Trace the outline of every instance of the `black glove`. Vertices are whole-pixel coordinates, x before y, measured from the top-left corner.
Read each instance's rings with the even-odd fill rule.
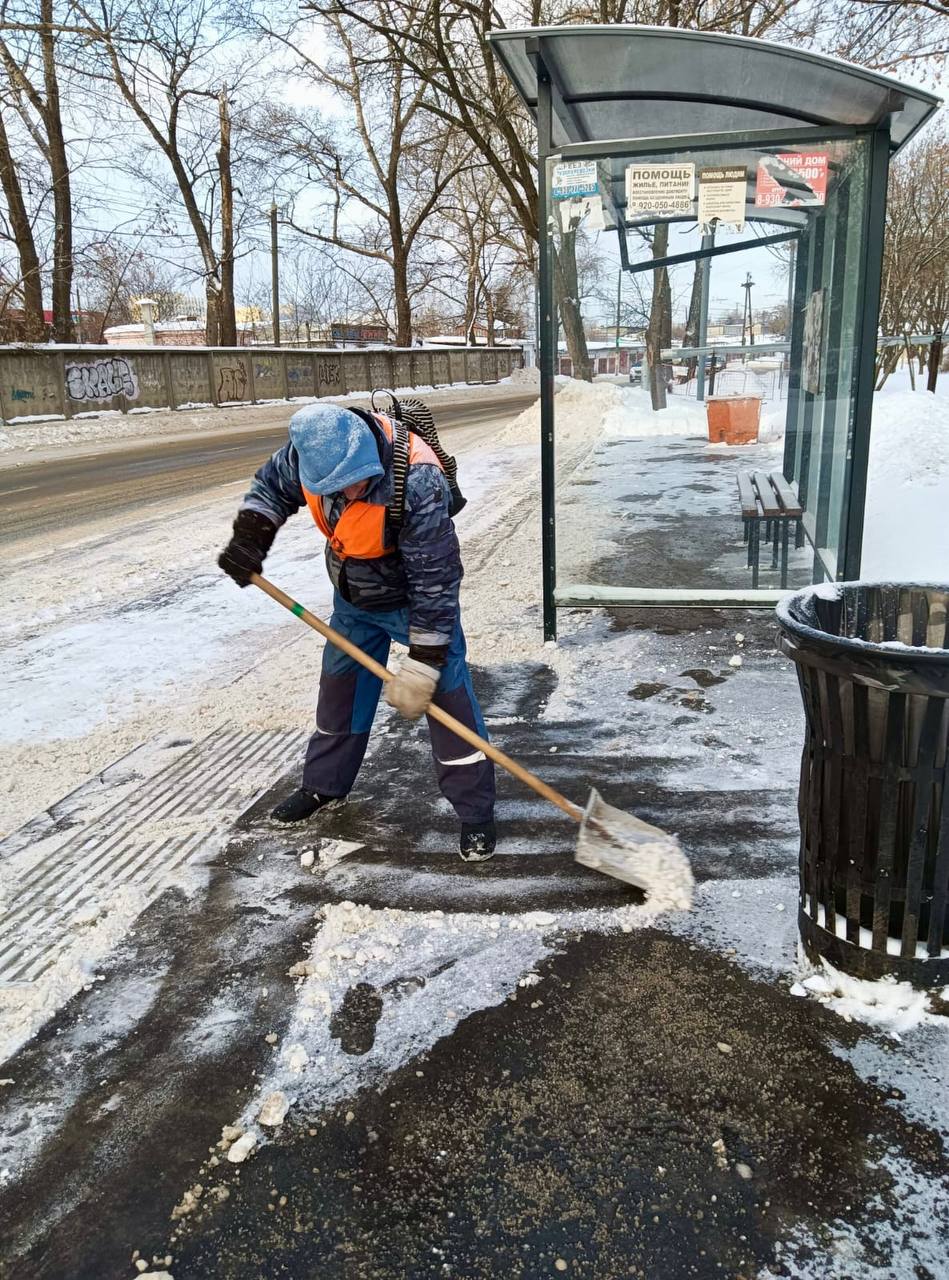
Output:
[[[276,536],[277,528],[272,521],[256,511],[242,508],[238,513],[233,525],[232,538],[219,557],[218,564],[241,588],[250,584],[250,573],[262,573],[263,562]]]
[[[408,656],[416,661],[424,663],[440,671],[444,666],[447,660],[449,645],[430,645],[410,644]]]

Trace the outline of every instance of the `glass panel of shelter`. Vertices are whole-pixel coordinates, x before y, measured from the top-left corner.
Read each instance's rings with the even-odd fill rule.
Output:
[[[862,298],[869,146],[863,137],[821,141],[819,135],[802,145],[692,152],[637,157],[634,143],[623,144],[597,165],[598,193],[565,198],[558,157],[548,162],[548,196],[555,247],[569,265],[571,234],[577,257],[576,295],[584,313],[595,379],[592,395],[563,384],[554,402],[557,467],[557,595],[569,601],[572,583],[605,589],[764,591],[835,577],[846,526],[858,323]],[[643,334],[651,303],[652,268],[651,239],[662,222],[668,225],[667,257],[692,254],[713,240],[702,240],[695,214],[632,216],[626,206],[626,169],[645,164],[701,170],[746,167],[745,230],[717,228],[710,265],[712,318],[725,300],[743,306],[746,280],[759,280],[758,295],[772,294],[770,332],[762,332],[760,303],[751,309],[751,324],[730,335],[711,323],[705,342],[672,337],[661,369],[669,407],[657,414],[651,408]],[[705,392],[722,398],[729,413],[735,399],[760,399],[761,427],[758,440],[748,444],[712,443],[700,391],[706,365]],[[742,521],[738,475],[753,477],[759,493],[767,475],[775,475],[801,503],[802,521]],[[774,208],[755,201],[759,183],[774,192],[758,168],[762,157],[778,157],[778,174],[801,169],[810,155],[826,159],[826,184],[818,177],[802,205],[792,183]],[[695,282],[695,260],[669,265],[672,305],[680,334]],[[558,373],[574,374],[563,325]],[[788,530],[787,571],[783,572],[785,526]],[[569,295],[574,282],[555,271]]]

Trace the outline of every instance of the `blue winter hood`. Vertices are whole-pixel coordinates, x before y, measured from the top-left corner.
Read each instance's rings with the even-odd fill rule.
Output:
[[[317,495],[333,494],[363,480],[384,475],[384,468],[380,460],[379,449],[372,429],[355,414],[344,408],[329,403],[304,407],[292,416],[289,426],[290,438],[297,452],[300,480],[306,490]]]

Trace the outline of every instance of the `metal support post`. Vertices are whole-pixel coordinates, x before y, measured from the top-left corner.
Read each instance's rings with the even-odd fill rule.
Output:
[[[280,334],[279,281],[277,223],[277,206],[273,201],[270,212],[272,287],[272,319],[273,341],[274,345],[280,347]]]
[[[555,494],[556,462],[554,428],[554,381],[556,362],[558,327],[553,285],[553,241],[548,224],[549,212],[547,172],[547,157],[551,149],[552,107],[551,80],[542,58],[536,54],[538,89],[537,119],[538,123],[538,156],[539,304],[540,329],[538,334],[540,355],[542,570],[544,640],[555,640],[557,635],[555,595],[556,583],[556,535]]]
[[[618,353],[620,347],[622,299],[623,270],[621,266],[617,274],[616,324],[615,329],[615,347]]]
[[[711,254],[702,259],[702,273],[700,299],[699,324],[696,339],[696,345],[701,348],[707,346],[708,317],[710,288]],[[704,402],[705,394],[707,356],[703,354],[698,359],[696,374],[696,399]],[[702,237],[701,250],[713,250],[715,236],[714,227],[710,233]]]
[[[863,299],[859,310],[855,349],[856,370],[851,462],[848,494],[843,506],[840,545],[842,552],[838,557],[838,577],[851,581],[859,578],[860,574],[869,456],[871,416],[875,377],[876,350],[880,300],[890,148],[889,119],[884,119],[870,137],[869,178],[864,213],[864,243],[865,265]]]

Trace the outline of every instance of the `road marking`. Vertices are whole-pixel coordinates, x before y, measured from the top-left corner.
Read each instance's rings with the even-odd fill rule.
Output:
[[[36,489],[40,486],[37,485],[24,485],[26,486],[21,486],[10,489],[3,490],[4,497],[5,496],[15,493]]]

